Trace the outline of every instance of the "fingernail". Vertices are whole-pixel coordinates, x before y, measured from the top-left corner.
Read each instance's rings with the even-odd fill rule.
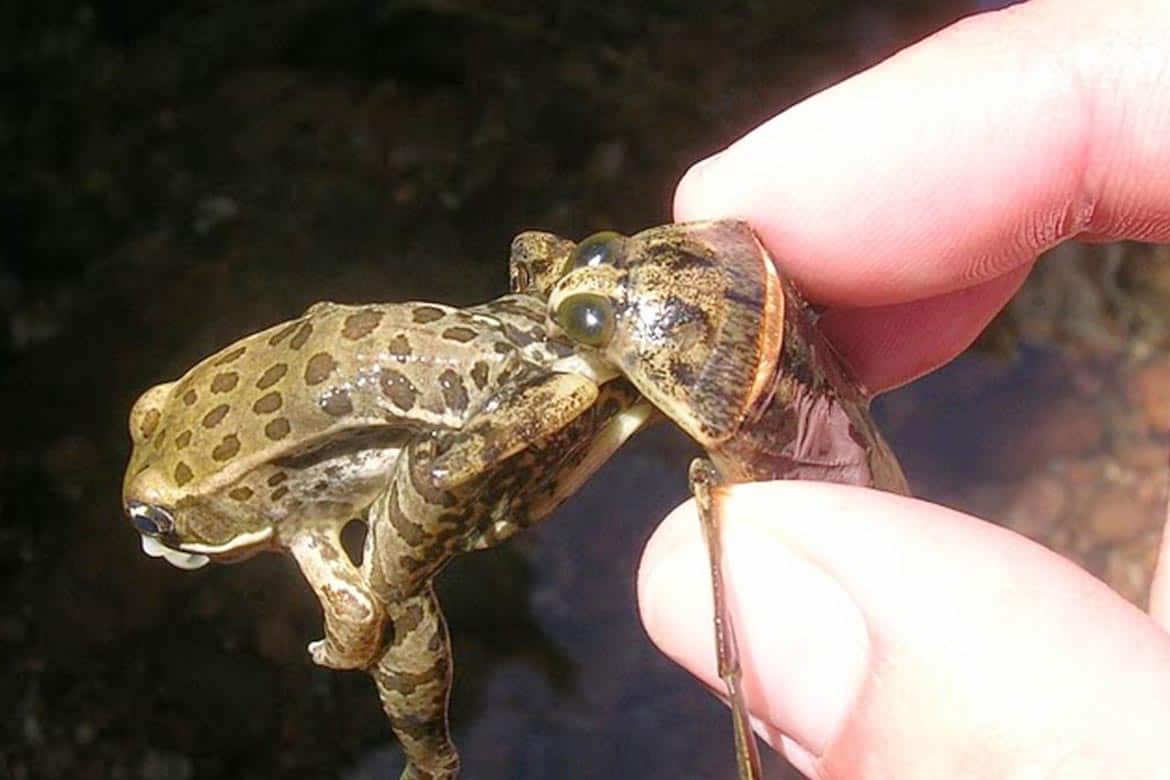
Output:
[[[849,714],[868,672],[870,646],[864,616],[846,590],[823,570],[758,523],[740,522],[730,516],[723,530],[728,601],[736,627],[746,689],[753,713],[814,755],[820,755]],[[670,543],[648,544],[639,581],[643,621],[652,639],[667,655],[707,683],[718,687],[712,623],[711,585],[705,548],[692,505],[684,505],[661,526]]]

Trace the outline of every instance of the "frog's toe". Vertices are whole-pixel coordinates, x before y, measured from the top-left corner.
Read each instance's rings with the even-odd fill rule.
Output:
[[[337,653],[335,649],[330,646],[327,640],[321,639],[309,643],[307,649],[314,663],[324,667],[342,670],[362,668],[363,664],[360,660],[352,660],[341,654]]]

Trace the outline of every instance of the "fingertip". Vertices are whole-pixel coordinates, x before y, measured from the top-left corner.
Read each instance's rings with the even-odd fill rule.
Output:
[[[731,203],[718,184],[724,151],[722,151],[695,163],[684,173],[676,187],[673,204],[674,221],[683,222],[734,216],[729,210]]]
[[[736,627],[745,691],[751,711],[773,731],[764,730],[771,745],[794,755],[819,755],[848,714],[866,673],[870,645],[864,619],[848,594],[831,577],[756,524],[729,518],[722,536],[727,564],[724,568],[727,603]],[[713,688],[721,689],[722,683],[717,672],[713,631],[713,610],[707,551],[692,501],[671,513],[655,533],[644,552],[638,580],[640,614],[649,636],[666,655]],[[787,735],[792,742],[784,747],[779,735]]]

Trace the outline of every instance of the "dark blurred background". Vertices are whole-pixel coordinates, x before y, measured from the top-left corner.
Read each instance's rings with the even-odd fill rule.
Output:
[[[672,188],[684,169],[784,108],[988,2],[911,0],[797,0],[793,2],[328,2],[74,3],[4,3],[0,16],[0,579],[0,778],[396,778],[399,755],[366,677],[314,668],[304,646],[321,633],[318,608],[291,562],[272,556],[186,574],[144,556],[117,506],[129,406],[137,394],[242,334],[292,316],[319,299],[481,301],[505,290],[508,241],[521,228],[543,228],[578,238],[602,227],[628,231],[669,220]],[[1166,357],[1167,252],[1163,248],[1117,245],[1058,249],[974,350],[946,369],[881,401],[878,411],[919,493],[1011,525],[1074,558],[1136,601],[1144,597],[1164,491],[1170,372]],[[651,648],[637,621],[633,588],[637,558],[656,521],[685,496],[690,444],[665,427],[635,441],[544,527],[498,549],[460,559],[442,579],[457,661],[453,721],[468,777],[731,777],[731,743],[725,708]]]

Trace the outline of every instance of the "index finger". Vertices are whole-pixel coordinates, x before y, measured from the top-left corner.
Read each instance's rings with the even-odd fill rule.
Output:
[[[961,351],[1012,292],[1028,265],[1041,251],[1074,236],[1170,240],[1170,46],[1170,5],[1149,1],[1111,4],[1107,12],[1091,0],[1037,0],[1002,11],[971,17],[779,115],[710,160],[693,168],[679,185],[674,209],[679,220],[732,216],[749,220],[784,268],[814,301],[838,307],[890,307],[875,323],[881,344],[891,339],[880,326],[881,317],[897,318],[900,304],[940,299],[964,290],[969,324],[940,343],[921,344],[915,370]],[[863,352],[864,340],[844,351]],[[905,378],[890,375],[879,386]]]

